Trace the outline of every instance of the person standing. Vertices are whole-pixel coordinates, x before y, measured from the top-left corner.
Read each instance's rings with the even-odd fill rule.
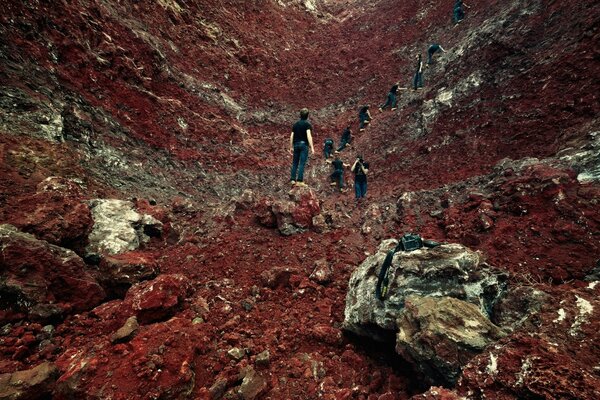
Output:
[[[433,60],[432,58],[435,53],[439,51],[443,52],[447,52],[446,51],[441,45],[437,44],[432,44],[428,49],[427,54],[428,52],[428,59],[427,64],[429,65],[433,64]]]
[[[397,108],[397,94],[399,87],[400,82],[396,82],[390,89],[385,103],[379,107],[379,109],[380,113],[384,109],[390,106],[392,111],[396,110]]]
[[[311,134],[312,126],[308,120],[309,110],[304,107],[300,112],[300,119],[293,125],[289,143],[290,145],[290,153],[293,154],[293,161],[291,171],[291,176],[290,181],[292,185],[297,184],[295,185],[305,186],[303,179],[305,164],[308,158],[308,149],[310,146],[311,154],[314,154],[314,150],[312,136]]]
[[[355,189],[355,193],[357,201],[365,197],[366,197],[367,187],[367,176],[369,165],[368,163],[364,161],[361,155],[358,155],[356,159],[351,168],[355,176],[355,183],[354,185]]]
[[[369,109],[369,105],[364,105],[359,111],[359,131],[364,131],[365,125],[370,123],[370,122],[372,118]]]
[[[423,85],[423,76],[422,78],[423,66],[422,57],[421,53],[419,53],[416,58],[417,60],[416,69],[414,78],[413,82],[413,86],[414,90],[421,89],[422,89]]]

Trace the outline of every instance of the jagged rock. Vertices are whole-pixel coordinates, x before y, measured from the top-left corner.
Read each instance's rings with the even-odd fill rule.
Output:
[[[0,375],[0,400],[37,400],[49,398],[52,392],[54,384],[59,374],[57,367],[53,363],[45,362],[31,369],[9,373]]]
[[[391,239],[383,241],[376,253],[368,257],[352,274],[346,299],[344,328],[361,335],[370,336],[378,340],[385,340],[389,333],[397,330],[397,320],[404,306],[405,297],[409,295],[447,297],[452,297],[472,303],[481,309],[484,314],[489,316],[493,306],[498,300],[505,287],[507,275],[494,271],[482,262],[482,255],[458,244],[447,244],[431,249],[424,248],[410,252],[397,252],[390,267],[389,293],[383,302],[375,298],[375,289],[380,269],[388,250],[396,246],[397,240]]]
[[[342,340],[342,332],[338,329],[336,329],[328,325],[323,324],[319,324],[311,329],[310,333],[313,338],[320,342],[326,343],[330,345],[335,346],[341,344]]]
[[[474,304],[449,297],[430,297],[408,296],[405,300],[405,305],[397,321],[399,331],[397,335],[396,350],[402,357],[410,362],[433,383],[455,384],[460,374],[461,369],[471,358],[481,352],[485,347],[503,337],[505,333],[499,328],[491,323]]]
[[[130,307],[136,315],[139,322],[143,324],[151,322],[165,319],[172,315],[181,307],[184,300],[190,293],[192,288],[191,282],[185,276],[178,274],[160,275],[155,279],[151,281],[147,281],[136,284],[130,288],[124,301],[125,305]]]
[[[309,229],[313,226],[313,218],[320,213],[320,207],[318,199],[315,192],[308,187],[296,186],[289,193],[289,200],[275,200],[263,199],[257,206],[255,212],[260,223],[266,226],[272,226],[273,221],[273,217],[279,230],[283,235],[287,236],[303,232]]]
[[[162,230],[162,223],[151,216],[146,214],[142,215],[133,210],[133,203],[128,201],[113,199],[97,199],[90,201],[91,210],[94,223],[93,229],[89,236],[89,244],[86,248],[87,253],[117,254],[137,249],[142,244],[148,241],[150,237],[159,235]]]
[[[289,286],[290,279],[294,272],[288,268],[283,267],[279,267],[268,270],[262,272],[260,276],[263,285],[272,289]]]
[[[492,322],[506,330],[513,330],[519,327],[534,315],[539,312],[544,304],[549,301],[550,296],[546,293],[540,290],[530,286],[523,286],[508,289],[506,293],[494,307]]]
[[[93,223],[90,210],[87,204],[82,201],[82,194],[80,188],[74,181],[59,177],[49,177],[40,183],[35,194],[25,198],[20,201],[15,211],[10,213],[7,222],[28,233],[35,235],[38,239],[45,240],[52,244],[69,248],[76,251],[83,250]]]
[[[126,344],[118,344],[111,346],[103,345],[105,339],[97,339],[87,346],[68,349],[57,360],[57,365],[63,373],[58,379],[54,399],[148,399],[149,397],[167,399],[189,399],[195,384],[195,375],[193,369],[194,357],[206,338],[205,333],[186,318],[173,318],[167,321],[141,326],[134,338]]]
[[[257,373],[252,367],[248,367],[244,372],[244,376],[240,387],[238,392],[242,399],[247,400],[253,400],[263,393],[267,388],[267,383],[266,379]]]
[[[227,351],[228,356],[232,359],[236,361],[239,361],[245,357],[246,353],[245,351],[239,348],[235,347]]]
[[[125,253],[112,256],[102,256],[99,266],[99,279],[106,291],[117,297],[124,297],[125,293],[133,284],[152,279],[159,273],[159,268],[155,261],[142,254],[132,253]]]
[[[32,235],[21,232],[13,226],[5,224],[0,226],[0,246],[3,250],[0,254],[0,291],[3,311],[0,316],[5,317],[19,313],[28,314],[33,317],[47,318],[60,315],[64,312],[88,310],[99,304],[105,297],[105,293],[81,258],[72,251],[37,239]]]
[[[111,342],[116,343],[124,342],[130,340],[133,336],[139,327],[139,325],[136,316],[131,316],[133,317],[128,318],[124,325],[115,332],[111,337]]]
[[[316,262],[315,268],[309,277],[312,280],[317,283],[324,285],[332,281],[333,273],[333,269],[329,264],[326,259],[321,259]]]
[[[489,347],[487,351],[476,357],[465,367],[457,389],[460,394],[477,393],[478,398],[498,399],[509,398],[571,399],[590,400],[600,398],[600,379],[598,375],[598,360],[600,360],[600,349],[598,345],[598,333],[600,329],[600,282],[593,282],[586,287],[575,289],[571,287],[546,287],[549,292],[539,312],[534,315],[536,329],[530,329],[525,325],[497,344]]]
[[[441,387],[437,387],[435,386],[430,388],[427,392],[411,397],[410,400],[466,400],[466,398],[458,395],[457,393],[448,389]]]

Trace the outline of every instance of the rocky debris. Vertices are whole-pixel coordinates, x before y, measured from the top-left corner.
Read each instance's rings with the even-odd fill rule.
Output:
[[[106,255],[102,257],[98,268],[98,276],[100,282],[108,293],[113,296],[123,298],[128,289],[134,284],[155,278],[159,272],[159,268],[155,260],[141,253],[130,252],[111,256]]]
[[[261,281],[264,286],[273,289],[279,288],[286,287],[290,285],[290,279],[295,272],[285,267],[279,267],[263,271],[260,276]]]
[[[57,367],[53,363],[45,362],[31,369],[9,373],[0,375],[0,399],[5,400],[41,400],[47,398],[51,395],[54,385],[59,374]]]
[[[370,336],[382,341],[388,335],[381,330],[397,331],[397,320],[404,306],[405,299],[408,295],[444,297],[452,297],[475,304],[485,315],[489,316],[494,305],[500,298],[505,288],[507,275],[493,270],[483,262],[482,255],[458,244],[447,244],[431,249],[424,248],[410,252],[397,252],[390,267],[389,293],[383,302],[375,298],[375,289],[380,269],[388,250],[394,248],[397,242],[394,238],[382,242],[377,252],[367,258],[356,269],[351,276],[346,300],[344,328],[360,335]]]
[[[227,351],[228,356],[233,360],[238,361],[242,360],[246,355],[246,352],[242,349],[235,347]]]
[[[243,377],[242,383],[237,391],[243,400],[253,400],[259,397],[267,388],[267,382],[265,378],[259,374],[251,367],[247,367],[242,373]]]
[[[175,399],[188,399],[195,385],[195,374],[193,368],[195,355],[205,347],[206,333],[197,325],[193,325],[189,320],[181,318],[173,318],[167,321],[156,323],[140,327],[135,337],[125,344],[110,344],[107,340],[97,339],[82,347],[69,349],[59,357],[56,363],[62,374],[58,379],[54,399],[62,400],[78,398],[98,399],[119,398],[138,400],[152,398]]]
[[[265,350],[257,355],[256,354],[255,363],[254,361],[255,365],[257,368],[263,368],[261,369],[267,368],[270,364],[270,354],[269,350]]]
[[[272,227],[276,224],[281,234],[288,236],[306,231],[313,226],[313,218],[320,213],[320,204],[315,192],[310,187],[296,186],[288,192],[289,199],[276,200],[268,199],[263,199],[255,206],[255,214],[259,223],[268,227]]]
[[[530,286],[520,286],[518,287],[509,287],[505,294],[494,307],[492,321],[498,326],[511,331],[520,327],[523,323],[527,322],[531,323],[531,316],[539,312],[545,304],[551,300],[550,294]]]
[[[148,214],[141,215],[135,211],[131,202],[117,199],[97,199],[90,201],[90,206],[94,223],[93,229],[89,236],[89,245],[85,248],[88,253],[108,254],[112,255],[134,250],[150,240],[150,236],[159,236],[162,230],[162,223]]]
[[[326,259],[321,259],[316,261],[314,270],[309,277],[311,280],[322,285],[325,285],[331,282],[333,277],[333,269],[327,261]]]
[[[111,337],[111,343],[119,343],[129,341],[135,334],[139,326],[136,316],[131,316],[133,317],[128,318],[124,325],[115,332]]]
[[[131,308],[140,323],[145,324],[156,321],[167,319],[182,307],[184,301],[192,291],[192,286],[190,280],[183,275],[177,274],[170,275],[160,275],[152,281],[146,281],[133,285],[128,291],[124,301],[124,305]]]
[[[405,305],[401,312],[397,322],[398,326],[398,331],[396,343],[396,350],[401,356],[412,364],[432,383],[441,383],[453,385],[460,375],[462,367],[474,356],[481,352],[485,347],[505,336],[504,332],[488,320],[476,305],[450,297],[422,297],[410,295],[405,300]]]
[[[557,155],[562,160],[566,162],[578,171],[577,180],[582,183],[600,182],[600,131],[590,132],[584,143],[578,143],[579,146],[573,147],[568,147],[560,151]]]
[[[424,393],[411,397],[410,400],[467,400],[467,398],[459,395],[455,392],[445,388],[441,387],[434,386],[432,387]]]
[[[55,245],[69,248],[78,252],[82,251],[93,223],[90,210],[87,204],[82,201],[83,196],[80,187],[75,181],[59,177],[49,177],[38,184],[36,193],[19,201],[15,211],[10,213],[7,222],[28,233],[35,235],[38,239],[43,240]]]
[[[329,325],[321,324],[314,326],[310,331],[310,336],[314,339],[320,342],[326,343],[332,346],[339,346],[342,342],[343,338],[342,333],[339,329],[336,329]]]
[[[1,317],[6,318],[27,315],[32,318],[46,319],[59,316],[72,311],[78,312],[96,307],[105,297],[105,293],[94,277],[93,273],[78,255],[70,250],[50,244],[29,234],[21,232],[13,226],[5,224],[0,226],[0,246],[2,250],[0,257],[0,288],[2,307]]]

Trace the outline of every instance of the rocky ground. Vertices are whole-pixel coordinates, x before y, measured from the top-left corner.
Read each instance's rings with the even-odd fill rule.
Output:
[[[469,6],[466,19],[455,27],[450,18],[453,2],[400,2],[388,0],[147,1],[84,0],[59,3],[5,0],[0,25],[0,398],[13,399],[460,399],[599,399],[600,359],[598,327],[600,130],[598,33],[600,6],[596,1],[557,2],[485,0]],[[358,151],[371,163],[368,198],[362,203],[328,185],[329,165],[321,160],[320,145],[327,136],[336,140],[349,122],[355,135],[352,148],[340,154],[350,164]],[[287,184],[289,127],[304,106],[310,108],[317,152],[308,163],[308,189]],[[395,256],[390,297],[382,302],[374,298],[374,281],[389,248],[406,231],[445,243],[442,247]],[[398,111],[376,111],[394,81],[410,87],[415,53],[438,41],[448,50],[425,70],[425,89],[400,91]],[[370,103],[374,119],[364,132],[357,132],[356,110]]]

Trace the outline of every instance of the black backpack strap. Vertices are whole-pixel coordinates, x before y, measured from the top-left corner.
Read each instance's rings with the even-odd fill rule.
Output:
[[[384,300],[384,299],[387,294],[389,286],[389,270],[392,263],[393,258],[396,251],[391,249],[387,254],[385,259],[381,267],[379,274],[375,292],[376,297],[380,300]]]

